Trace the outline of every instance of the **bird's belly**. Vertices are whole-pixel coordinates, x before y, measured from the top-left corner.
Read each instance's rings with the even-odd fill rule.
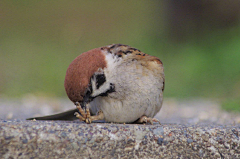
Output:
[[[144,115],[149,116],[147,117],[152,117],[155,115],[156,107],[159,107],[159,111],[161,107],[161,101],[159,101],[155,103],[142,103],[138,101],[134,100],[118,100],[113,98],[103,97],[98,97],[96,98],[95,98],[90,107],[91,111],[95,114],[98,110],[102,110],[105,117],[105,121],[107,122],[126,123],[130,123],[135,121]]]

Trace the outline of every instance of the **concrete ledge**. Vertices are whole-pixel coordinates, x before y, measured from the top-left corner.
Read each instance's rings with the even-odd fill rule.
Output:
[[[155,125],[111,124],[101,123],[85,124],[78,121],[71,122],[61,121],[38,121],[12,120],[0,120],[0,158],[240,158],[240,124],[236,125],[191,125],[171,124]]]

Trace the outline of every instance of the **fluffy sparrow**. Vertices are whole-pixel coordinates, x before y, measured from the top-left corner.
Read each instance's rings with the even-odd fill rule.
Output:
[[[40,120],[69,120],[77,118],[88,123],[90,123],[95,120],[105,120],[106,122],[123,123],[131,123],[135,122],[142,123],[153,123],[153,121],[157,122],[158,120],[153,118],[160,110],[162,106],[164,85],[165,79],[163,65],[159,58],[144,53],[137,49],[127,45],[117,44],[110,45],[94,49],[84,53],[75,58],[69,66],[66,73],[64,84],[66,92],[69,98],[77,107],[76,109],[54,115],[42,117],[34,118]]]

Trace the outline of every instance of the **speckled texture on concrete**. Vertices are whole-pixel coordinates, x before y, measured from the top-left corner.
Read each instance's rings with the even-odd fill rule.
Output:
[[[240,124],[234,125],[193,125],[171,124],[156,125],[112,124],[100,123],[86,124],[75,121],[71,122],[57,121],[34,121],[12,120],[0,120],[0,158],[161,158],[235,158],[240,158]]]

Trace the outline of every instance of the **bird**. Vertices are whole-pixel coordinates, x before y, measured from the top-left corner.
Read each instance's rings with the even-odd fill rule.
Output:
[[[29,118],[28,120],[34,119],[39,120],[70,120],[79,119],[89,124],[97,120],[101,120],[112,123],[149,123],[158,122],[161,124],[154,116],[160,111],[163,101],[163,95],[165,84],[165,78],[163,64],[161,60],[157,57],[144,53],[137,49],[128,45],[118,44],[109,45],[93,49],[83,53],[78,56],[72,61],[67,69],[64,84],[65,90],[68,97],[76,106],[76,108],[62,113],[43,117]]]

